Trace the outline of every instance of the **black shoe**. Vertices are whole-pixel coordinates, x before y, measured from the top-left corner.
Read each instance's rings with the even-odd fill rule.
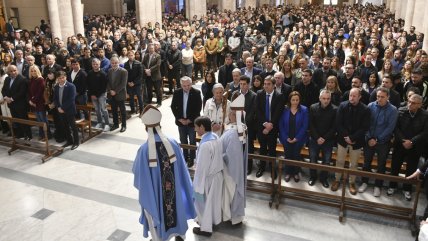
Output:
[[[316,179],[314,178],[310,178],[308,182],[309,185],[311,186],[315,185],[316,181]]]
[[[180,236],[176,236],[175,239],[175,241],[184,241],[184,239]]]
[[[126,127],[124,126],[122,126],[120,130],[121,133],[126,131]]]
[[[193,233],[199,235],[209,237],[213,234],[210,232],[201,231],[199,227],[194,227],[193,229]]]
[[[63,147],[63,148],[73,145],[71,142],[67,142],[61,146]]]
[[[250,175],[252,172],[252,168],[253,167],[247,169],[247,175]]]
[[[157,103],[156,107],[161,107],[163,105],[161,103]]]
[[[273,179],[275,180],[276,179],[278,175],[276,170],[274,170]]]
[[[329,188],[329,184],[327,180],[323,181],[322,180],[322,184],[324,188]]]
[[[71,150],[74,150],[79,147],[79,144],[73,144],[71,148]]]
[[[191,168],[194,164],[194,163],[193,159],[189,159],[188,158],[187,163],[188,168]]]
[[[110,130],[111,131],[113,131],[119,128],[119,126],[117,125],[113,125]]]
[[[263,169],[265,168],[259,168],[256,173],[256,177],[258,178],[262,176],[265,170]]]

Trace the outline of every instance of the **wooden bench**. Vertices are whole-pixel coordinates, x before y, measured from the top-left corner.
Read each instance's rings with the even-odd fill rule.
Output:
[[[92,129],[92,120],[91,122],[92,107],[85,105],[76,105],[76,110],[85,112],[85,119],[83,120],[76,120],[76,127],[80,129],[82,137],[81,143],[83,143],[97,135],[101,133],[103,131],[99,130]],[[85,132],[87,131],[88,135],[85,139]]]

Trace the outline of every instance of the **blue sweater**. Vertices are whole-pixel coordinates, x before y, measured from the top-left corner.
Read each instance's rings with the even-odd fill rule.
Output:
[[[389,142],[391,139],[397,122],[398,114],[397,108],[388,102],[387,105],[383,106],[378,105],[377,101],[369,103],[368,107],[371,113],[370,118],[370,126],[368,131],[366,134],[366,141],[372,139],[376,139],[378,143],[383,144]]]

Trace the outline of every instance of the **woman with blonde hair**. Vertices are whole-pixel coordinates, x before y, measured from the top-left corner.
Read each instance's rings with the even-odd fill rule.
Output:
[[[342,98],[342,93],[339,86],[338,80],[336,76],[329,76],[326,81],[326,85],[324,89],[329,90],[331,93],[331,103],[337,106],[339,106],[341,102]]]
[[[29,105],[31,110],[35,113],[37,121],[46,123],[48,130],[48,137],[50,137],[50,133],[48,120],[47,120],[45,104],[46,104],[45,99],[44,90],[45,92],[45,81],[41,74],[39,68],[35,65],[30,66],[29,73],[30,78],[28,92]],[[39,140],[43,140],[46,138],[42,126],[39,129]]]

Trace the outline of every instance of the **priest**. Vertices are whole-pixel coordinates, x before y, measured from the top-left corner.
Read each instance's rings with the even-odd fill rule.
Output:
[[[193,184],[194,186],[194,202],[197,214],[197,221],[200,226],[193,229],[193,232],[198,235],[202,235],[208,237],[212,235],[212,231],[213,225],[218,225],[221,221],[222,207],[221,200],[223,185],[223,174],[222,145],[217,135],[211,131],[211,121],[207,116],[202,116],[195,119],[195,130],[201,138],[200,144],[197,151],[196,166]]]
[[[139,191],[139,201],[142,211],[140,218],[140,222],[144,227],[144,237],[148,237],[149,230],[153,241],[163,241],[168,240],[175,236],[175,241],[182,240],[188,228],[187,220],[196,218],[196,214],[192,199],[192,184],[183,155],[181,148],[175,140],[165,137],[161,131],[160,124],[162,114],[155,106],[148,105],[144,110],[141,118],[146,127],[148,134],[148,140],[139,149],[135,159],[133,168],[134,178],[134,185]]]
[[[248,148],[246,130],[246,125],[241,123],[241,118],[243,117],[245,101],[245,96],[237,92],[236,95],[232,96],[231,110],[229,114],[230,123],[226,126],[226,130],[223,134],[220,139],[222,143],[223,151],[223,158],[225,166],[223,173],[224,177],[223,198],[223,221],[231,221],[232,225],[237,225],[241,224],[245,215],[245,207],[246,201],[245,197],[246,191],[246,180],[248,153]]]

